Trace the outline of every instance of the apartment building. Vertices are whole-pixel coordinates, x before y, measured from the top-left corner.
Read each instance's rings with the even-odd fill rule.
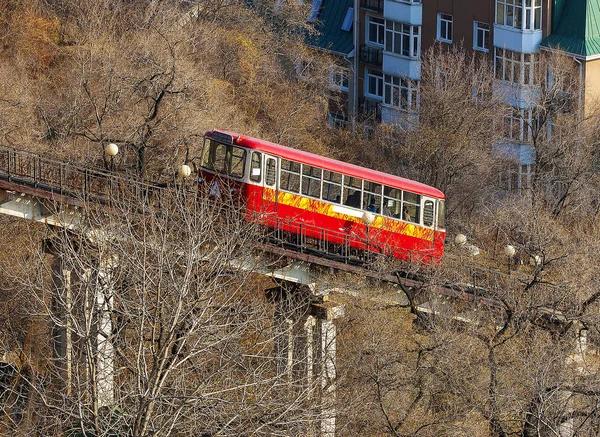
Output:
[[[352,5],[334,0],[322,0],[322,8],[340,9],[339,15],[352,15],[353,51],[346,54],[346,60],[352,58],[353,63],[350,71],[344,66],[350,98],[347,111],[341,116],[338,110],[336,117],[394,124],[404,129],[418,129],[419,111],[419,92],[421,76],[421,54],[434,44],[449,46],[459,44],[464,48],[478,52],[487,57],[494,67],[495,77],[494,89],[505,97],[505,103],[515,109],[514,114],[506,117],[506,138],[497,145],[496,152],[511,158],[519,165],[513,184],[520,188],[526,185],[536,156],[528,142],[528,129],[531,124],[535,95],[534,72],[543,51],[558,51],[569,56],[578,70],[583,89],[576,99],[587,114],[600,103],[600,0],[352,0]],[[330,27],[323,15],[323,28]]]

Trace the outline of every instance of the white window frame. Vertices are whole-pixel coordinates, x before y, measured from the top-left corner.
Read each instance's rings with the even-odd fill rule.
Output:
[[[532,138],[533,114],[531,109],[513,109],[513,113],[507,114],[503,117],[502,135],[505,139],[517,143],[524,144],[530,142]]]
[[[398,55],[417,59],[420,55],[420,26],[415,26],[399,22],[389,20],[385,20],[385,52],[389,53],[393,53]]]
[[[532,54],[526,54],[518,52],[514,52],[506,49],[494,47],[494,68],[495,78],[509,82],[526,86],[533,85],[537,82],[536,71],[539,60],[539,55],[534,53]]]
[[[340,91],[348,92],[349,88],[350,71],[347,67],[335,66],[331,68],[329,78],[329,83],[330,89]]]
[[[413,112],[418,111],[419,103],[419,87],[418,82],[415,82],[408,78],[384,74],[384,86],[383,105],[391,108],[409,112]]]
[[[453,17],[451,14],[441,13],[437,13],[437,40],[448,43],[452,43],[453,33]]]
[[[366,43],[370,45],[374,45],[382,47],[385,45],[385,20],[382,18],[374,17],[367,14],[366,23]],[[377,29],[377,34],[373,40],[372,38],[372,26]]]
[[[484,52],[489,52],[490,42],[490,27],[489,23],[474,21],[473,40],[473,49]]]
[[[365,76],[365,96],[374,99],[383,101],[384,87],[384,82],[383,73],[379,71],[366,69]],[[378,93],[374,94],[370,92],[371,78],[375,81],[375,88]]]
[[[542,0],[496,0],[496,7],[495,24],[505,27],[517,29],[523,31],[541,31],[542,27]]]
[[[328,112],[328,123],[331,128],[342,130],[346,128],[348,124],[348,119],[347,115],[338,113],[330,112]]]

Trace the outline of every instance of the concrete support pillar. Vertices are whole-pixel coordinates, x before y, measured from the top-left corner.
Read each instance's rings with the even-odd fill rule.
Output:
[[[59,256],[55,256],[52,268],[52,282],[53,286],[52,301],[52,311],[53,327],[52,331],[53,345],[52,343],[53,357],[59,370],[57,376],[59,378],[58,385],[65,389],[68,396],[72,395],[73,371],[73,299],[71,287],[71,271],[63,266],[63,261]]]
[[[288,393],[294,396],[305,393],[310,405],[317,405],[319,410],[314,416],[314,420],[307,424],[306,435],[310,437],[335,437],[336,415],[336,327],[333,320],[343,315],[343,307],[331,302],[323,302],[323,298],[314,295],[308,287],[287,287],[283,286],[271,290],[270,294],[277,297],[275,301],[276,309],[274,317],[275,341],[275,355],[278,374],[284,376],[288,382]]]
[[[52,316],[53,324],[53,356],[57,366],[57,383],[63,387],[65,397],[82,396],[74,390],[83,390],[84,384],[88,386],[89,393],[95,397],[98,408],[114,405],[115,401],[114,390],[114,365],[115,355],[112,336],[113,329],[111,316],[114,300],[111,284],[111,270],[114,266],[109,263],[102,263],[96,271],[87,270],[78,274],[69,269],[68,263],[60,254],[54,253],[53,274]],[[75,387],[76,382],[81,385]]]
[[[331,320],[320,320],[321,327],[320,331],[321,339],[321,406],[322,412],[321,427],[321,437],[335,437],[336,421],[336,327]]]

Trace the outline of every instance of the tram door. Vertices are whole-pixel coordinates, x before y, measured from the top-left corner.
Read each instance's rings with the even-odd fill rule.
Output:
[[[265,168],[264,175],[265,173],[262,200],[263,198],[263,212],[276,212],[278,204],[278,186],[277,188],[278,163],[277,158],[266,154],[264,154],[265,159],[264,164]]]
[[[422,207],[423,215],[423,224],[424,226],[433,228],[435,225],[435,207],[436,201],[435,199],[423,196],[423,203]],[[431,242],[431,247],[434,248],[434,238],[432,235]]]

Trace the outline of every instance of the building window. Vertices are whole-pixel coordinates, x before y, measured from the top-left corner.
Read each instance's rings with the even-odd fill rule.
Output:
[[[444,42],[450,43],[452,42],[453,28],[453,19],[452,15],[442,13],[438,13],[437,24],[437,39]]]
[[[419,57],[420,47],[419,27],[387,20],[385,21],[385,50],[388,52],[395,53],[403,56],[414,57]]]
[[[488,23],[484,23],[476,21],[474,21],[473,47],[476,50],[487,52],[489,51],[490,43],[489,39],[490,31],[490,27]]]
[[[329,79],[330,89],[348,92],[349,84],[349,69],[342,67],[337,66],[333,67],[330,73]]]
[[[535,127],[533,124],[535,121],[531,110],[519,109],[513,109],[513,112],[504,116],[503,123],[503,137],[508,140],[519,143],[525,143],[531,141],[532,137],[532,131]]]
[[[531,85],[537,82],[536,72],[538,63],[538,58],[536,54],[525,54],[504,49],[499,48],[495,48],[495,76],[497,79],[504,80],[514,83],[525,85]]]
[[[383,73],[381,72],[371,70],[367,70],[366,77],[366,93],[369,97],[380,98],[380,100],[383,96]]]
[[[541,8],[541,0],[496,0],[496,24],[514,28],[521,30],[541,30],[541,23],[542,19]]]
[[[393,76],[385,74],[384,77],[384,105],[397,109],[409,111],[413,111],[417,110],[418,86],[415,82],[407,78]]]
[[[384,45],[385,31],[385,23],[383,19],[370,16],[367,16],[367,42],[371,44],[381,45],[382,46]]]
[[[328,115],[328,120],[329,126],[333,128],[342,130],[343,129],[347,126],[348,122],[348,118],[345,114],[329,112]]]
[[[303,80],[309,80],[311,75],[312,64],[310,61],[306,60],[297,60],[296,63],[295,67],[298,79]]]

